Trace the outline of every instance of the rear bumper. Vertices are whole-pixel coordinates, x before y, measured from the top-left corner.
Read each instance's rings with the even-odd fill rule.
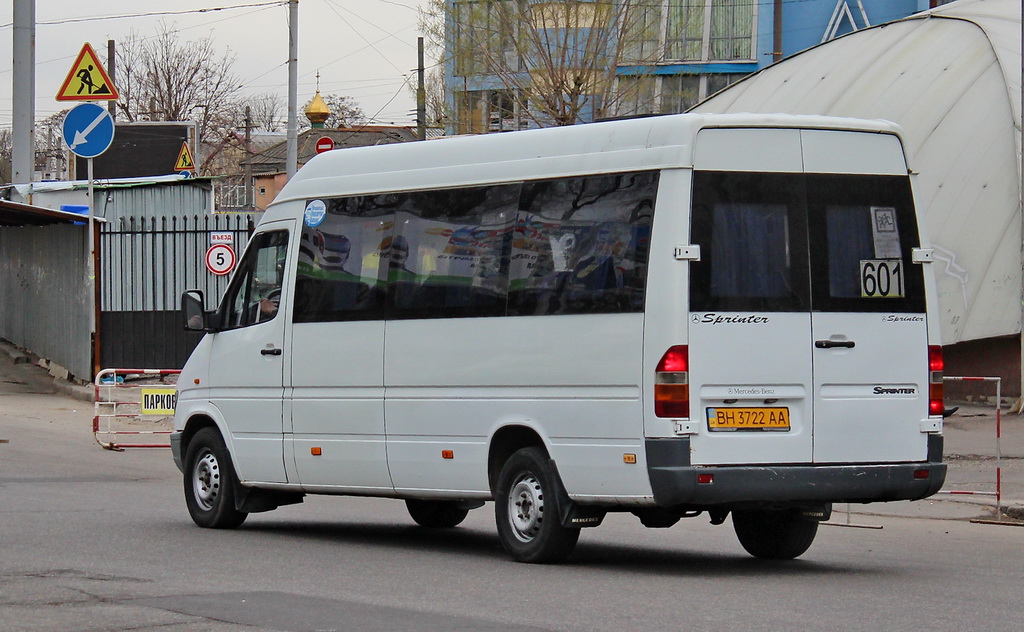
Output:
[[[946,465],[940,462],[942,451],[942,436],[929,436],[929,461],[917,463],[830,465],[747,465],[714,467],[694,466],[689,464],[690,447],[688,438],[649,439],[646,443],[648,469],[655,502],[662,507],[685,506],[698,507],[768,503],[793,503],[847,502],[858,503],[921,499],[938,492],[945,480]],[[699,474],[713,474],[713,482],[698,482]]]

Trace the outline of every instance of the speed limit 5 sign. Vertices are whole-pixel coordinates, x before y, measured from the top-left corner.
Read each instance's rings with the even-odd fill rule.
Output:
[[[220,276],[228,274],[233,270],[237,261],[235,252],[231,246],[226,244],[219,243],[211,246],[207,251],[205,257],[206,266],[211,273]]]

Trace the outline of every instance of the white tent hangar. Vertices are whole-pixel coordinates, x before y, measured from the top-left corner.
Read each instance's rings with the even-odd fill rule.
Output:
[[[902,20],[859,31],[800,53],[743,80],[695,107],[692,111],[816,114],[885,119],[901,125],[912,168],[920,174],[917,181],[918,202],[926,218],[926,229],[936,248],[942,335],[946,350],[948,375],[1002,375],[1004,394],[1020,395],[1022,294],[1021,145],[1021,3],[1017,0],[962,0]]]

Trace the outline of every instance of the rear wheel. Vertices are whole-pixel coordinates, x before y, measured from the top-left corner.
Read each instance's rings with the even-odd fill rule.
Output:
[[[750,511],[734,511],[732,515],[734,528],[740,543],[747,552],[758,558],[780,560],[796,558],[805,552],[813,542],[818,528],[818,522],[804,518],[799,510],[772,511],[768,510],[752,510]]]
[[[545,452],[538,448],[532,447],[519,450],[510,457],[501,470],[496,484],[495,507],[497,529],[503,546],[518,562],[547,563],[561,561],[573,551],[580,534],[580,529],[564,527],[560,522],[556,495],[561,487],[557,473]]]
[[[440,501],[408,499],[406,503],[410,515],[416,523],[424,527],[433,528],[449,528],[458,526],[467,516],[470,511],[455,501]]]
[[[198,431],[190,442],[186,454],[184,476],[184,489],[186,504],[191,517],[198,526],[209,528],[233,528],[242,524],[248,514],[235,509],[235,486],[237,479],[226,447],[216,428],[208,427]]]

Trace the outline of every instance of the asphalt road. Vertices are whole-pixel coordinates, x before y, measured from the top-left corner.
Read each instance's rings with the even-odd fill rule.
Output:
[[[398,500],[312,497],[302,504],[252,516],[238,531],[214,531],[195,528],[185,511],[179,474],[166,450],[103,451],[91,438],[92,406],[59,394],[0,363],[0,630],[140,630],[144,631],[333,630],[866,630],[1017,630],[1024,619],[1024,528],[973,523],[967,520],[857,513],[851,522],[884,527],[880,529],[823,526],[813,547],[797,561],[780,563],[757,561],[741,550],[729,523],[715,528],[702,516],[666,530],[644,529],[632,515],[612,515],[600,528],[584,530],[575,554],[562,566],[536,566],[511,563],[497,540],[491,504],[475,511],[457,530],[431,531],[416,527]]]

